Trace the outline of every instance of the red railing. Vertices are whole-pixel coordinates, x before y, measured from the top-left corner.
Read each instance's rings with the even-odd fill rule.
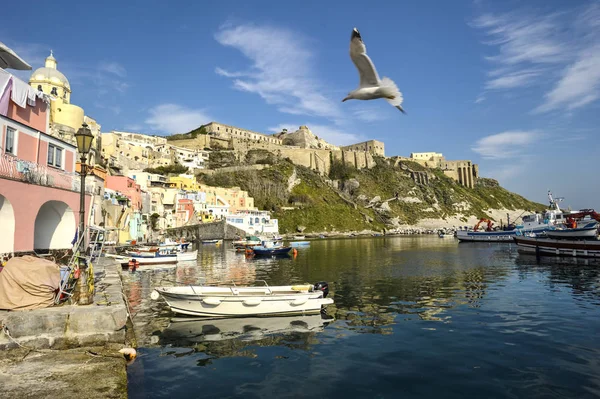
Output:
[[[5,177],[37,185],[60,188],[78,192],[80,191],[80,175],[76,173],[71,173],[35,163],[30,161],[22,160],[16,157],[4,154],[0,154],[0,178]],[[86,193],[92,193],[92,187],[86,187]]]

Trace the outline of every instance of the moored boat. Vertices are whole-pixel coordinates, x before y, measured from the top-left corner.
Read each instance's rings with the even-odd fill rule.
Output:
[[[250,249],[257,256],[266,256],[281,255],[285,255],[289,253],[292,248],[291,246],[280,246],[268,247],[260,246],[256,246]]]
[[[197,258],[198,250],[194,250],[194,251],[185,252],[181,252],[177,253],[177,261],[181,261],[196,260]]]
[[[292,241],[291,243],[290,241],[290,246],[293,247],[299,247],[310,246],[310,241]]]
[[[584,257],[600,258],[600,240],[596,239],[584,240],[555,239],[523,236],[515,236],[513,239],[517,246],[518,251],[522,253],[527,253],[539,255],[552,255],[561,256]]]
[[[592,239],[597,236],[598,232],[598,222],[590,222],[582,227],[570,228],[558,228],[551,230],[546,231],[545,234],[548,238],[559,239]]]
[[[192,286],[156,287],[150,297],[155,300],[162,296],[172,311],[180,314],[210,317],[228,317],[315,314],[320,313],[323,307],[333,303],[333,299],[327,297],[329,290],[327,282],[319,282],[313,285],[309,284],[282,286],[251,286]]]

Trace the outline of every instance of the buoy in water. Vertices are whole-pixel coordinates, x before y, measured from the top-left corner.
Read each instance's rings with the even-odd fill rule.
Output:
[[[293,255],[296,256],[298,252],[296,248],[293,248],[292,251]]]

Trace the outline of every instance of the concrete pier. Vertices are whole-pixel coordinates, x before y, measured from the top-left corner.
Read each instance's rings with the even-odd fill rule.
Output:
[[[0,333],[0,350],[19,347],[17,342],[24,346],[34,349],[50,348],[55,349],[63,349],[74,348],[89,345],[103,345],[108,343],[125,344],[126,325],[128,314],[123,294],[123,289],[120,274],[120,266],[112,260],[107,258],[100,258],[93,267],[95,271],[104,271],[105,275],[96,285],[96,291],[93,304],[85,306],[65,305],[48,308],[22,311],[0,311],[0,325],[8,329],[11,339],[6,334]]]
[[[0,325],[4,331],[0,333],[0,398],[56,398],[60,397],[111,398],[127,398],[127,382],[126,361],[118,351],[127,345],[127,331],[128,311],[124,297],[119,265],[109,258],[101,258],[94,265],[94,272],[102,271],[104,275],[96,284],[94,303],[86,306],[66,305],[42,309],[19,311],[0,311]]]

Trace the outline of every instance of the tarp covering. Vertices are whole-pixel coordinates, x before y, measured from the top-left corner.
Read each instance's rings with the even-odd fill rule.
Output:
[[[60,267],[51,261],[27,255],[28,256],[17,257],[11,258],[6,264],[0,275],[0,309],[5,310],[22,310],[42,308],[52,306],[55,292],[59,288],[60,282]]]

